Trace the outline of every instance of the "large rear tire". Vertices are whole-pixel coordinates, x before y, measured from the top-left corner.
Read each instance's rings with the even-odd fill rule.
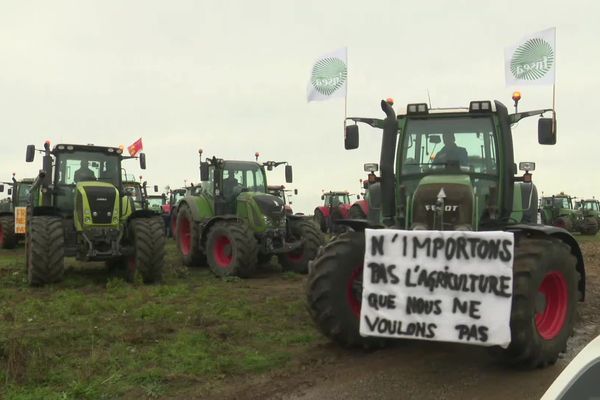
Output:
[[[258,247],[257,242],[251,230],[243,223],[235,221],[222,221],[216,223],[210,230],[207,240],[206,247],[208,264],[213,273],[219,277],[232,276],[247,277],[251,276],[255,269],[257,264]]]
[[[27,271],[28,283],[32,286],[39,286],[50,283],[58,282],[62,280],[64,271],[64,234],[63,230],[62,219],[58,217],[48,216],[32,216],[29,226],[29,231],[27,235]]]
[[[13,215],[9,215],[0,217],[0,248],[5,249],[11,249],[15,248],[18,242],[18,237],[15,231],[15,223]]]
[[[348,232],[339,236],[324,247],[312,264],[306,287],[308,308],[311,316],[320,331],[326,336],[343,347],[362,347],[367,348],[381,345],[385,343],[384,339],[372,337],[364,337],[359,334],[360,313],[362,297],[362,279],[365,245],[364,232]]]
[[[165,245],[164,224],[160,216],[148,218],[137,218],[130,222],[130,237],[134,250],[134,254],[127,259],[127,279],[132,282],[136,271],[140,273],[144,283],[149,284],[160,282],[162,278],[165,254]]]
[[[529,368],[543,367],[555,363],[560,353],[566,350],[567,341],[573,330],[577,292],[578,275],[575,257],[571,254],[570,247],[558,239],[534,239],[522,238],[515,250],[515,257],[513,269],[513,293],[511,319],[511,342],[508,349],[492,348],[492,353],[508,364]]]
[[[582,223],[581,233],[584,235],[595,235],[598,231],[598,224],[595,218],[591,217],[585,217]]]
[[[200,247],[201,245],[200,241],[201,237],[199,224],[195,222],[190,208],[187,205],[183,204],[178,208],[177,217],[176,230],[177,234],[175,236],[180,253],[182,256],[182,261],[185,266],[200,266],[206,264],[206,258]]]
[[[308,265],[311,260],[315,258],[320,247],[324,242],[324,238],[322,233],[313,221],[302,219],[303,220],[293,221],[289,220],[292,239],[293,241],[303,240],[304,242],[302,246],[294,251],[278,255],[279,261],[284,270],[305,274],[308,272]]]

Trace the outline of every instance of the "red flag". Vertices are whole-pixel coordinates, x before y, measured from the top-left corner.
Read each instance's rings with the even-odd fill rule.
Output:
[[[131,157],[135,157],[141,150],[143,150],[142,138],[139,138],[139,139],[129,146],[128,147],[128,151]]]

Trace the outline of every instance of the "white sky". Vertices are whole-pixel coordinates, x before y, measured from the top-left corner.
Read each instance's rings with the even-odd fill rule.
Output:
[[[205,156],[250,160],[258,150],[263,160],[288,160],[294,167],[295,183],[300,193],[294,200],[295,211],[310,212],[320,201],[321,189],[358,191],[363,162],[379,161],[380,133],[376,130],[361,127],[361,148],[352,152],[343,150],[343,99],[306,104],[305,94],[311,63],[321,54],[347,45],[349,57],[349,116],[382,117],[378,101],[393,96],[399,108],[410,102],[426,102],[428,88],[434,107],[468,105],[469,100],[498,99],[510,107],[513,88],[504,87],[503,49],[526,34],[557,26],[557,86],[558,142],[556,146],[537,145],[537,118],[524,119],[514,130],[516,161],[536,161],[534,181],[544,193],[564,191],[581,196],[600,195],[596,172],[600,141],[600,128],[596,118],[600,88],[600,23],[600,2],[594,1],[451,1],[287,1],[283,0],[219,1],[16,1],[0,0],[0,180],[8,179],[13,171],[22,177],[35,175],[42,162],[24,163],[26,144],[42,145],[43,141],[112,145],[129,144],[142,136],[149,165],[143,175],[151,184],[181,186],[184,180],[199,181],[197,149],[203,148]],[[523,95],[519,110],[551,107],[551,87],[519,87]],[[283,168],[269,174],[271,184],[284,182]],[[138,174],[137,164],[131,161],[127,172]]]

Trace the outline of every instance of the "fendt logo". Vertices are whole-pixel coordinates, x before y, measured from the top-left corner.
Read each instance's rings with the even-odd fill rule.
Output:
[[[524,43],[515,50],[512,56],[510,66],[511,72],[514,78],[522,80],[536,80],[541,78],[552,69],[554,62],[554,53],[551,45],[546,41],[540,38],[533,38]]]
[[[318,61],[314,66],[311,75],[311,84],[320,94],[329,96],[341,87],[342,87],[347,78],[347,66],[343,61],[338,58],[330,57]]]
[[[443,207],[443,211],[448,212],[452,212],[457,211],[457,210],[459,206],[457,205],[446,205],[444,206]],[[434,204],[427,204],[426,203],[425,208],[427,211],[436,211],[438,208],[438,206]]]

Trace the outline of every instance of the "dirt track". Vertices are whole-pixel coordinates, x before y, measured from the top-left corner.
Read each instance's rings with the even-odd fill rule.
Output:
[[[396,346],[370,353],[340,350],[330,343],[314,349],[314,354],[286,372],[279,372],[251,383],[243,384],[224,397],[232,399],[288,399],[292,400],[353,399],[538,399],[554,379],[577,353],[592,339],[600,333],[600,328],[597,323],[600,312],[600,242],[590,242],[582,244],[587,270],[587,302],[579,304],[579,319],[576,325],[575,334],[570,340],[568,351],[554,366],[542,370],[528,371],[516,371],[496,365],[482,347],[438,343],[399,341]]]

